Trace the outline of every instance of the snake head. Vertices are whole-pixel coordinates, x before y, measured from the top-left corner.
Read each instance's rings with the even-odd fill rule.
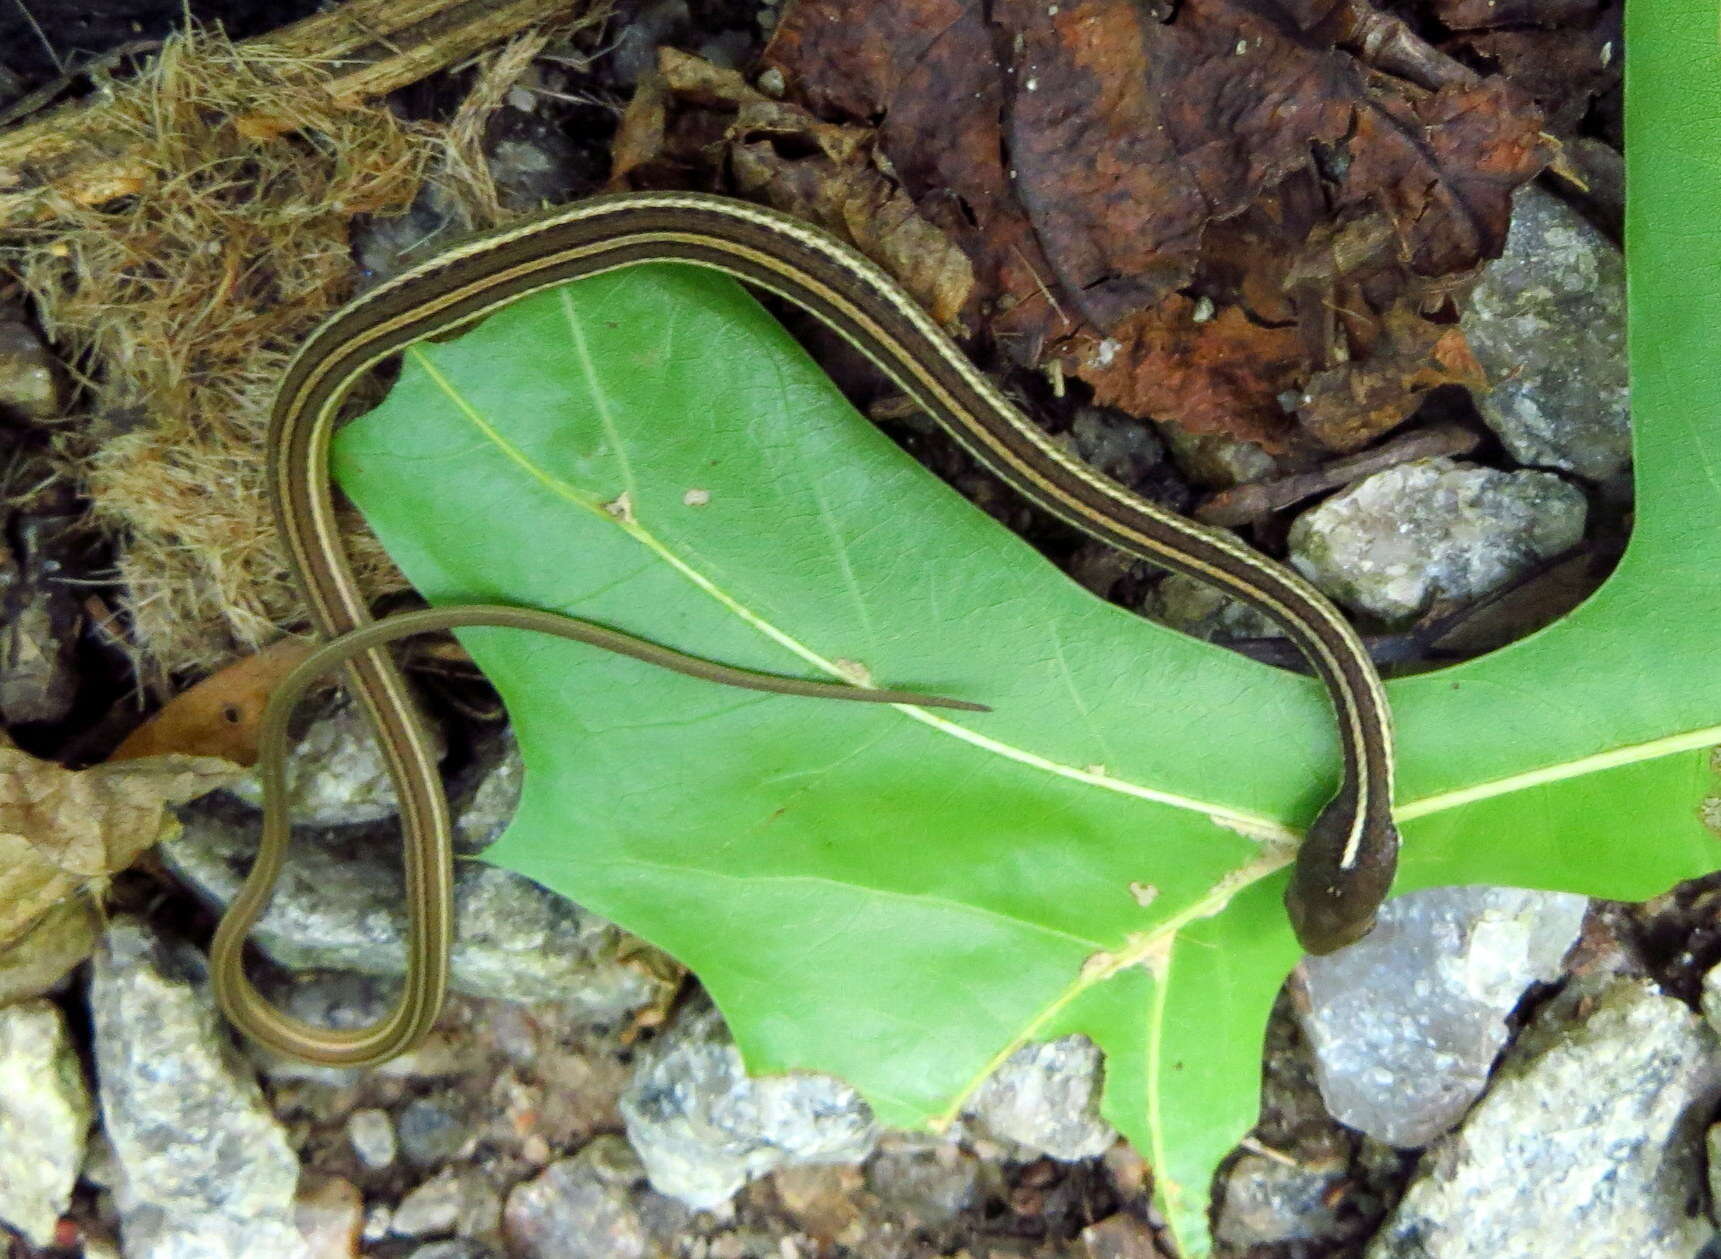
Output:
[[[1322,810],[1308,830],[1300,848],[1284,900],[1297,939],[1309,954],[1329,954],[1364,937],[1374,926],[1378,908],[1389,891],[1396,871],[1399,837],[1390,817],[1367,819],[1351,865],[1341,864],[1352,835],[1353,805],[1341,795]]]

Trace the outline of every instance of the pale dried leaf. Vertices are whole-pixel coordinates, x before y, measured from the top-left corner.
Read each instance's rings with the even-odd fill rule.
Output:
[[[46,913],[20,938],[8,947],[0,947],[0,1007],[47,994],[75,967],[92,954],[100,933],[101,916],[96,906],[85,899],[63,901]]]
[[[161,837],[164,827],[173,824],[166,806],[189,801],[236,780],[244,770],[229,762],[209,757],[161,756],[71,770],[12,748],[0,749],[0,947],[17,940],[45,913],[90,883],[122,870]]]

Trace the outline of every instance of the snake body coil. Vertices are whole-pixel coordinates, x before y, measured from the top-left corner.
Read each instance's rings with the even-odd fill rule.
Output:
[[[1286,629],[1332,695],[1345,765],[1340,788],[1309,828],[1286,897],[1294,929],[1310,951],[1327,952],[1366,934],[1393,878],[1398,841],[1391,815],[1393,763],[1389,712],[1376,671],[1356,634],[1326,598],[1299,575],[1256,554],[1232,537],[1168,512],[1077,462],[1030,422],[885,272],[847,246],[805,223],[748,203],[694,193],[637,193],[594,198],[468,242],[365,294],[331,317],[297,353],[278,392],[270,434],[272,496],[280,529],[319,634],[329,640],[374,625],[339,540],[326,468],[331,437],[346,393],[373,366],[416,342],[465,326],[528,293],[638,263],[672,261],[714,269],[785,298],[817,317],[869,357],[976,458],[1037,506],[1122,551],[1202,580],[1256,607]],[[229,1018],[248,1034],[284,1053],[326,1064],[378,1063],[415,1043],[436,1019],[445,994],[453,929],[451,825],[436,759],[400,672],[381,644],[381,632],[348,649],[347,678],[374,725],[400,796],[409,918],[407,982],[393,1010],[371,1027],[336,1031],[293,1020],[265,1002],[241,972],[242,940],[266,902],[285,842],[285,822],[275,821],[243,893],[218,930],[212,959],[217,993]],[[722,667],[696,661],[712,679],[739,685]]]

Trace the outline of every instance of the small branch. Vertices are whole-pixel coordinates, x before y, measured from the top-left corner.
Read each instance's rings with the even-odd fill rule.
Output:
[[[1328,463],[1316,469],[1268,481],[1249,483],[1214,494],[1194,511],[1195,518],[1211,525],[1234,526],[1252,522],[1301,500],[1396,465],[1418,459],[1465,454],[1477,446],[1478,435],[1458,424],[1443,423],[1390,440],[1375,448]]]
[[[327,69],[329,96],[338,101],[375,97],[417,80],[536,23],[558,18],[576,20],[592,6],[579,0],[352,0],[347,4],[239,45],[247,57],[292,66],[318,65]],[[133,132],[120,125],[106,99],[97,98],[57,109],[0,137],[0,226],[15,226],[45,217],[49,202],[62,198],[87,206],[146,191],[150,170],[135,157],[138,142]]]

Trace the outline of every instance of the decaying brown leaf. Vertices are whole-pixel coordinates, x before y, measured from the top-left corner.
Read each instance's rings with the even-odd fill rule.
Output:
[[[1304,427],[1326,445],[1339,450],[1351,449],[1406,419],[1422,393],[1440,384],[1461,383],[1481,392],[1488,381],[1456,325],[1442,326],[1419,318],[1398,306],[1388,312],[1385,321],[1370,328],[1372,342],[1367,356],[1317,373],[1306,387],[1296,411]]]
[[[1624,61],[1622,43],[1623,4],[1615,0],[1445,0],[1432,6],[1444,26],[1455,33],[1443,45],[1455,53],[1479,54],[1535,99],[1547,118],[1546,128],[1566,139],[1586,120],[1598,98],[1612,97],[1611,113],[1617,115]]]
[[[261,651],[236,661],[173,698],[162,709],[131,733],[108,758],[111,763],[167,754],[219,758],[245,767],[256,763],[258,728],[271,693],[291,670],[315,650],[313,644],[301,639],[284,639]]]
[[[1061,342],[1061,351],[1074,366],[1074,373],[1092,384],[1097,402],[1140,414],[1175,417],[1177,423],[1194,433],[1222,432],[1275,450],[1286,445],[1289,426],[1275,396],[1296,386],[1303,364],[1303,346],[1297,328],[1264,326],[1253,322],[1240,307],[1230,306],[1202,320],[1195,302],[1178,293],[1123,321],[1108,335],[1085,332]]]
[[[45,915],[80,892],[128,866],[175,824],[167,809],[235,781],[244,771],[229,762],[207,757],[160,756],[74,771],[33,757],[16,748],[0,747],[0,953],[19,945]]]
[[[1499,78],[1480,78],[1422,45],[1393,63],[1417,69],[1413,80],[1387,75],[1333,42],[1391,22],[1361,2],[1194,0],[1156,9],[1133,0],[1077,0],[1050,6],[1033,0],[912,0],[857,9],[839,0],[802,0],[786,13],[765,56],[788,96],[828,120],[877,128],[877,163],[972,260],[977,287],[970,308],[1007,352],[1024,365],[1052,357],[1093,384],[1101,400],[1199,432],[1223,432],[1281,450],[1310,438],[1349,449],[1402,419],[1431,385],[1466,378],[1470,365],[1450,334],[1450,293],[1503,245],[1512,193],[1553,154],[1530,97]],[[1313,389],[1315,426],[1297,431],[1279,399]]]
[[[638,187],[685,185],[688,174],[719,148],[727,154],[736,190],[821,225],[852,244],[890,271],[940,323],[953,323],[961,313],[975,284],[968,257],[923,216],[877,156],[877,138],[871,128],[822,123],[804,107],[775,101],[748,85],[740,75],[671,49],[661,49],[657,76],[637,93],[618,133],[612,187]]]

